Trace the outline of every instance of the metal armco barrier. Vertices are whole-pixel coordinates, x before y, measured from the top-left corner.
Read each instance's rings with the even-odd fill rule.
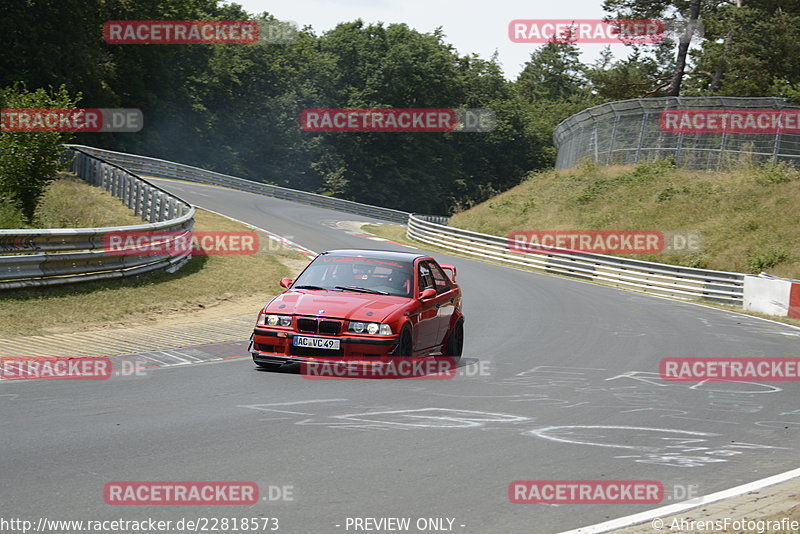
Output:
[[[405,224],[409,238],[468,256],[515,266],[523,266],[540,271],[657,295],[686,299],[699,299],[742,306],[745,274],[684,267],[592,253],[519,253],[511,251],[506,237],[488,235],[445,225],[447,217],[412,214],[249,181],[162,160],[74,145],[69,145],[77,155],[71,166],[79,176],[123,199],[129,207],[151,224],[111,228],[36,230],[0,230],[0,253],[35,253],[15,256],[0,256],[0,289],[59,284],[88,280],[127,276],[158,269],[177,270],[189,256],[141,256],[111,255],[101,250],[105,235],[112,232],[157,230],[192,231],[194,208],[182,200],[136,176],[130,169],[146,174],[232,188]],[[65,254],[48,254],[55,251],[71,251]]]
[[[221,186],[229,188],[302,203],[334,210],[366,216],[400,224],[406,224],[409,213],[381,207],[373,206],[313,193],[260,183],[182,164],[154,158],[105,150],[81,145],[66,145],[87,152],[137,173],[157,177],[175,179],[204,184]]]
[[[438,224],[430,221],[425,216],[411,215],[408,221],[407,234],[409,238],[445,249],[481,259],[530,268],[547,273],[568,276],[622,288],[683,299],[703,299],[726,304],[741,305],[743,297],[744,274],[740,273],[707,270],[649,262],[607,255],[587,253],[517,253],[510,250],[508,238],[490,235]]]
[[[106,252],[103,247],[108,234],[124,232],[169,231],[175,240],[193,230],[195,209],[190,204],[137,176],[130,171],[96,157],[76,147],[69,147],[74,156],[70,169],[91,184],[102,188],[119,198],[147,224],[115,227],[64,229],[22,229],[0,230],[0,274],[0,290],[45,286],[127,277],[158,270],[174,272],[186,263],[191,256],[190,251],[172,255],[131,255]]]

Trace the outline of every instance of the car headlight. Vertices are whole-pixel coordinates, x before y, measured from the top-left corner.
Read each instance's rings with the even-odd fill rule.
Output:
[[[265,324],[271,326],[275,326],[290,327],[292,324],[292,317],[290,316],[269,314],[261,314],[259,318],[259,324]]]
[[[367,333],[371,335],[392,335],[392,330],[390,324],[388,324],[357,322],[351,322],[348,331],[361,334],[363,333]]]

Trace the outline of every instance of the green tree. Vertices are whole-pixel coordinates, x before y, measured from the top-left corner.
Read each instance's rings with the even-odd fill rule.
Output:
[[[531,58],[526,63],[516,82],[518,92],[530,101],[564,99],[577,95],[585,90],[587,81],[585,76],[587,67],[580,61],[580,51],[576,44],[568,40],[564,42],[548,42],[531,54]]]
[[[69,141],[71,136],[67,134],[44,132],[10,132],[0,130],[0,204],[19,206],[28,223],[32,220],[38,202],[48,182],[52,181],[65,164],[60,159],[63,152],[62,144]],[[29,108],[74,108],[80,96],[74,97],[63,86],[57,90],[48,92],[41,88],[34,91],[27,91],[24,86],[19,84],[9,87],[0,89],[0,109]]]
[[[647,93],[657,95],[663,90],[665,96],[679,96],[685,75],[692,73],[687,70],[692,39],[696,37],[696,29],[701,18],[714,12],[718,5],[727,0],[604,0],[603,5],[604,10],[613,13],[613,19],[656,19],[662,21],[668,31],[663,41],[656,47],[658,55],[663,57],[667,50],[676,49],[670,75],[657,76],[653,81],[653,88]]]
[[[739,5],[733,4],[721,5],[716,11],[714,16],[705,20],[706,38],[701,49],[696,54],[697,70],[707,73],[705,77],[697,79],[692,87],[696,94],[712,93],[735,96],[792,96],[800,87],[800,56],[796,52],[797,43],[800,39],[800,3],[771,0],[749,0]]]

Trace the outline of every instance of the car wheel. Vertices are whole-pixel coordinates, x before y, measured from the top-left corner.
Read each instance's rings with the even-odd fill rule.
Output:
[[[448,338],[446,349],[446,356],[453,358],[458,361],[462,355],[464,334],[463,325],[463,320],[458,320]]]
[[[409,357],[413,355],[413,340],[411,326],[405,325],[401,331],[398,347],[395,353],[396,356]]]

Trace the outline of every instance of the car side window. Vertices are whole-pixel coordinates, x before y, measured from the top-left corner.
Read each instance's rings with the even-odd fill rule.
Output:
[[[435,284],[430,268],[427,263],[428,262],[424,262],[419,264],[418,272],[419,284],[419,288],[420,292],[428,288],[435,288]]]
[[[448,278],[439,265],[433,262],[429,262],[430,269],[432,274],[437,294],[441,294],[446,292],[450,290],[451,286],[450,282]]]

